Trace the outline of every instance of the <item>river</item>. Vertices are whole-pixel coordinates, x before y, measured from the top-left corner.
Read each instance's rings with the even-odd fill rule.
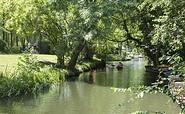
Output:
[[[113,69],[105,68],[106,69],[93,70],[89,72],[83,73],[74,81],[68,81],[61,83],[56,87],[52,88],[49,92],[35,96],[28,96],[23,98],[1,99],[0,102],[0,114],[130,114],[138,110],[145,111],[151,111],[151,112],[155,111],[166,112],[166,114],[179,114],[180,110],[176,103],[173,103],[170,98],[163,94],[157,93],[147,94],[142,98],[131,101],[131,99],[135,97],[133,93],[129,92],[114,92],[110,89],[111,87],[126,88],[132,86],[145,85],[149,85],[155,81],[156,77],[152,74],[145,72],[144,66],[146,65],[146,61],[142,60],[134,60],[128,61],[123,62],[124,66],[122,70]],[[113,64],[117,64],[117,62],[112,62]]]

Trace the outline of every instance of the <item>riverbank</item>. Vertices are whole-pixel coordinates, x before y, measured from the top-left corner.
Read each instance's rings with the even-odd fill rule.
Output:
[[[8,97],[13,97],[22,95],[35,94],[42,92],[49,89],[51,86],[59,81],[59,77],[62,77],[62,75],[61,71],[52,68],[47,66],[43,66],[43,68],[39,63],[39,61],[35,55],[34,56],[30,54],[24,54],[20,55],[20,54],[13,57],[14,62],[18,61],[13,69],[14,70],[7,70],[8,68],[3,72],[0,72],[0,96],[1,98]],[[4,64],[10,64],[12,63],[5,62],[7,58],[6,57],[10,58],[13,55],[1,55],[1,60],[3,57],[4,61]]]
[[[167,113],[174,112],[180,112],[176,104],[171,101],[169,103],[169,98],[162,94],[151,94],[145,95],[144,99],[140,100],[136,100],[127,104],[122,107],[119,106],[119,104],[126,103],[134,95],[130,93],[116,92],[116,93],[110,90],[110,87],[122,87],[127,88],[131,86],[144,84],[148,83],[151,79],[148,79],[143,66],[147,63],[145,61],[141,62],[142,61],[124,61],[124,70],[110,69],[104,69],[94,70],[89,72],[81,73],[79,77],[79,81],[65,81],[61,83],[58,82],[56,86],[43,94],[39,91],[39,96],[33,98],[23,99],[15,101],[15,100],[10,101],[10,98],[4,102],[4,104],[7,103],[5,108],[3,104],[3,102],[0,106],[0,112],[6,113],[10,113],[15,112],[16,114],[25,112],[26,114],[28,108],[31,114],[40,113],[67,113],[72,114],[72,113],[76,114],[85,113],[89,111],[90,114],[97,113],[105,114],[110,113],[122,113],[129,114],[137,110],[151,110],[165,111]],[[83,66],[87,66],[88,61],[79,63],[76,67],[83,69],[82,67]],[[57,72],[63,75],[66,70],[59,69],[61,70],[56,69]],[[42,72],[54,73],[54,71],[50,71],[46,70]],[[88,81],[93,78],[93,84],[88,82]],[[45,65],[46,68],[52,65]],[[30,95],[28,95],[22,95],[26,97]],[[105,108],[98,108],[102,106]],[[149,106],[148,102],[150,103],[150,108]],[[92,105],[86,105],[90,103]],[[49,68],[54,68],[53,66]],[[43,75],[37,72],[38,74]],[[98,63],[102,61],[96,62]],[[50,78],[52,79],[52,75]],[[39,77],[39,79],[43,79]],[[78,66],[82,65],[81,67]],[[13,98],[14,96],[10,97]],[[5,109],[7,110],[1,110]]]
[[[82,61],[77,64],[75,68],[75,69],[72,70],[68,69],[64,69],[65,73],[65,79],[68,80],[73,80],[79,76],[80,73],[81,75],[81,73],[90,71],[96,69],[104,68],[106,64],[106,62],[104,61],[102,61],[98,59],[93,59],[95,60],[87,61]]]
[[[40,58],[38,61],[37,57],[29,54],[25,54],[20,58],[17,64],[19,66],[14,66],[16,67],[13,71],[9,72],[8,71],[4,72],[0,72],[0,84],[1,82],[0,89],[0,96],[1,98],[8,97],[13,97],[23,95],[32,94],[36,94],[40,92],[42,92],[49,89],[52,85],[65,80],[73,79],[73,78],[78,76],[80,73],[105,66],[105,62],[101,61],[97,59],[90,61],[82,61],[77,64],[74,70],[66,69],[60,69],[55,67],[55,63],[51,61],[49,61],[50,65],[44,58],[41,58],[45,60],[43,62]],[[6,64],[5,61],[4,64]]]

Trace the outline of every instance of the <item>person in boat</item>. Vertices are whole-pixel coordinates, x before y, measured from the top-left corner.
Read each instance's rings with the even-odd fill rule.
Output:
[[[119,62],[117,67],[122,68],[123,67],[123,63],[121,62]]]

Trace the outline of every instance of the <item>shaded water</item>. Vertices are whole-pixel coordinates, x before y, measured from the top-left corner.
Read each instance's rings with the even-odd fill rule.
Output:
[[[155,76],[151,74],[147,74],[144,69],[145,61],[140,61],[130,61],[124,62],[124,67],[122,70],[112,69],[107,69],[97,70],[81,74],[77,80],[78,81],[69,81],[59,85],[51,90],[47,93],[40,95],[36,97],[30,97],[19,99],[0,100],[0,114],[130,114],[130,113],[138,110],[153,111],[160,111],[165,112],[168,114],[178,114],[179,110],[178,106],[170,100],[170,98],[162,94],[149,94],[145,95],[143,99],[137,99],[134,101],[128,103],[129,99],[134,98],[134,94],[127,92],[126,93],[118,92],[114,93],[109,87],[123,87],[123,88],[131,86],[143,85],[148,85],[155,80]],[[114,64],[118,64],[115,61]],[[121,104],[121,106],[118,105]]]
[[[156,74],[151,73],[147,72],[145,72],[145,67],[144,67],[146,64],[148,62],[141,59],[138,60],[129,61],[125,61],[124,64],[124,65],[122,70],[118,70],[117,71],[116,66],[118,62],[109,62],[109,64],[112,63],[115,65],[115,68],[113,69],[108,68],[99,70],[92,71],[87,73],[84,73],[79,76],[79,80],[84,81],[90,83],[95,83],[96,85],[105,86],[118,87],[125,88],[138,85],[151,85],[151,83],[155,81],[157,78]]]

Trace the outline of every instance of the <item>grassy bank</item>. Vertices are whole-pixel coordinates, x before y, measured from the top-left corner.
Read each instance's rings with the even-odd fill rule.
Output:
[[[42,61],[48,61],[54,63],[56,63],[56,56],[52,55],[43,55],[37,54],[39,55],[33,55],[28,54],[24,55],[1,55],[0,58],[1,62],[0,81],[0,96],[1,98],[6,97],[18,96],[20,95],[33,94],[47,90],[54,84],[55,84],[62,80],[63,81],[66,79],[64,78],[68,79],[75,76],[75,77],[82,72],[91,70],[96,68],[105,66],[104,63],[97,59],[91,61],[87,61],[79,62],[74,70],[64,69],[58,69],[52,66],[44,65],[39,62]],[[6,72],[1,72],[5,69]]]
[[[10,72],[13,72],[17,66],[17,64],[19,60],[19,58],[23,55],[21,54],[3,54],[1,55],[0,56],[0,72],[6,72],[4,71],[8,72],[6,71]],[[43,61],[48,61],[56,63],[57,57],[54,55],[37,54],[36,54],[33,56],[37,56],[38,60]]]
[[[0,96],[1,98],[5,97],[9,97],[22,95],[31,94],[35,94],[42,91],[47,90],[55,83],[57,83],[64,75],[61,70],[57,69],[47,66],[42,66],[39,62],[40,60],[45,61],[43,60],[47,61],[50,60],[50,61],[54,60],[54,56],[46,55],[37,55],[37,59],[36,56],[36,55],[31,56],[33,55],[26,54],[28,55],[1,55],[1,59],[3,60],[2,66],[8,64],[7,70],[10,66],[12,70],[12,71],[5,70],[7,71],[5,72],[0,72]],[[48,58],[43,58],[46,57]]]
[[[96,69],[100,68],[104,68],[105,66],[105,62],[98,59],[93,59],[95,60],[88,61],[84,61],[78,62],[76,66],[75,65],[75,69],[71,70],[70,69],[66,69],[63,71],[65,71],[64,75],[65,73],[65,78],[68,79],[75,78],[73,77],[78,77],[80,73],[85,72]]]

